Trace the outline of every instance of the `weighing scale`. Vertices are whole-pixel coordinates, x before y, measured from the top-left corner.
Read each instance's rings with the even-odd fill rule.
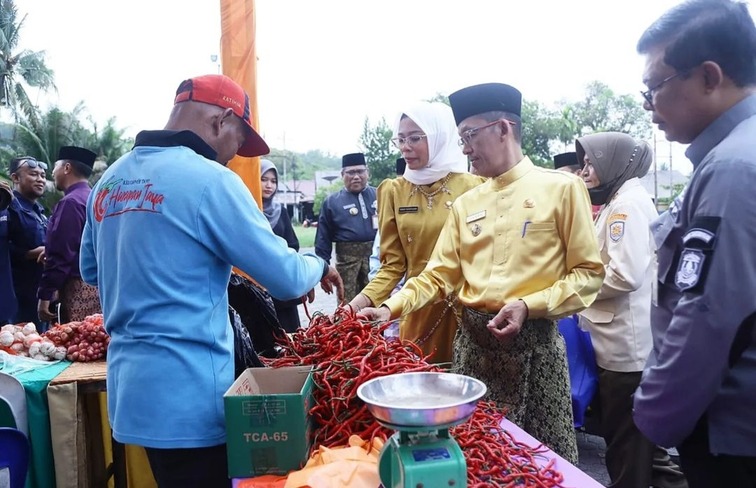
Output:
[[[450,428],[467,420],[472,414],[479,400],[487,391],[486,385],[474,378],[450,373],[405,373],[376,378],[365,383],[359,387],[357,393],[380,424],[397,432],[389,438],[380,453],[378,466],[380,479],[384,488],[439,488],[444,487],[467,488],[467,471],[465,458],[460,447],[448,432]]]

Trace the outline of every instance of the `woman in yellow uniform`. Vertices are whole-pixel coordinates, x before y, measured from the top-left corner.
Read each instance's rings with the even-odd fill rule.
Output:
[[[403,177],[386,180],[378,187],[378,207],[381,265],[377,275],[350,303],[355,310],[383,303],[405,274],[407,278],[415,277],[425,268],[440,232],[457,197],[481,183],[484,179],[467,173],[467,161],[459,146],[456,126],[451,109],[444,104],[423,102],[402,111],[395,125],[393,142],[407,162]],[[455,296],[449,296],[444,300],[402,317],[400,324],[400,338],[416,342],[427,355],[433,353],[431,361],[439,363],[451,361],[453,340],[456,332],[459,310]]]

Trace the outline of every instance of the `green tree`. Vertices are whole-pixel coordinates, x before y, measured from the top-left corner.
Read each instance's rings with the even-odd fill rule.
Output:
[[[434,96],[426,100],[428,102],[438,102],[442,103],[446,105],[450,105],[449,98],[445,95],[441,93],[437,92]]]
[[[295,182],[302,179],[300,159],[301,161],[301,154],[290,151],[271,148],[271,152],[262,158],[264,159],[268,159],[276,165],[281,182],[286,181],[293,181]]]
[[[91,146],[95,138],[91,131],[82,123],[85,109],[83,103],[79,103],[71,112],[65,112],[56,107],[52,107],[45,113],[40,114],[36,117],[32,118],[21,117],[15,125],[16,130],[13,142],[19,154],[25,154],[47,162],[54,162],[60,147],[67,145],[79,145],[87,147]]]
[[[92,136],[92,141],[86,146],[98,154],[98,159],[108,164],[112,163],[129,151],[130,151],[134,144],[134,139],[125,135],[125,129],[116,127],[116,117],[110,117],[102,129],[99,129],[96,123],[92,122],[93,129]]]
[[[396,175],[396,160],[400,155],[390,142],[393,134],[393,133],[383,117],[375,126],[371,125],[368,118],[366,117],[363,128],[363,132],[360,136],[359,141],[362,147],[370,173],[370,177],[369,181],[372,186],[378,186],[385,178],[394,178]]]
[[[625,132],[639,139],[648,139],[651,135],[651,122],[636,97],[629,95],[617,95],[606,85],[598,81],[586,85],[584,98],[576,102],[562,101],[553,109],[538,101],[523,101],[522,115],[523,123],[522,145],[524,153],[530,157],[535,164],[546,167],[552,167],[552,156],[560,151],[559,146],[573,147],[576,138],[589,133],[611,131]]]
[[[65,112],[56,107],[50,108],[47,112],[39,114],[36,119],[31,120],[22,116],[9,133],[0,135],[0,141],[12,149],[15,154],[24,154],[49,162],[54,162],[60,147],[67,145],[76,145],[88,148],[97,153],[98,159],[108,164],[113,162],[132,148],[134,140],[125,136],[125,130],[117,127],[115,118],[110,118],[102,129],[87,115],[85,105],[81,102],[70,112]]]
[[[335,155],[324,153],[318,150],[311,150],[306,153],[300,154],[301,165],[300,169],[301,179],[314,180],[316,171],[335,170],[339,170],[341,167],[341,157]]]
[[[652,133],[650,118],[646,113],[637,97],[625,94],[621,95],[616,94],[605,83],[594,81],[586,86],[584,98],[580,101],[563,104],[563,116],[571,122],[575,137],[596,132],[614,131],[627,133],[637,138],[644,139],[650,138]]]
[[[522,123],[522,131],[521,138],[523,153],[529,157],[534,164],[544,167],[553,167],[552,159],[554,142],[561,140],[570,132],[566,121],[561,114],[548,108],[540,102],[523,100],[521,115]]]
[[[45,51],[19,50],[20,34],[25,18],[18,19],[18,12],[13,0],[0,0],[0,105],[9,107],[14,117],[21,113],[29,120],[35,120],[37,115],[36,107],[31,101],[27,92],[25,86],[46,90],[55,88],[53,71],[45,65]]]
[[[296,186],[296,181],[309,180],[314,180],[316,171],[340,169],[340,158],[317,150],[311,150],[305,153],[299,153],[287,150],[283,150],[272,148],[270,153],[263,158],[269,159],[276,165],[281,179],[284,180],[284,164],[286,171],[286,181],[293,181]]]
[[[89,183],[95,183],[109,164],[113,162],[133,146],[133,139],[124,136],[124,131],[116,126],[115,118],[109,119],[102,130],[98,130],[97,125],[89,117],[85,116],[85,108],[82,102],[70,112],[65,112],[54,106],[46,112],[38,115],[37,119],[29,119],[20,114],[17,124],[7,124],[0,129],[0,155],[2,159],[0,175],[7,174],[7,165],[12,157],[19,155],[28,155],[51,164],[57,159],[57,155],[61,147],[67,145],[76,145],[92,149],[99,156]],[[48,191],[40,202],[50,210],[63,195],[56,191]],[[48,167],[48,177],[51,177],[52,167]]]
[[[521,142],[523,151],[536,165],[544,167],[553,167],[552,155],[563,151],[559,147],[572,147],[577,137],[593,132],[614,131],[625,132],[641,139],[648,139],[651,135],[651,125],[650,120],[636,97],[629,95],[618,95],[602,82],[594,81],[586,86],[584,95],[580,101],[562,101],[553,108],[538,100],[523,100],[521,113],[522,123],[522,135]],[[388,144],[392,134],[384,120],[374,127],[366,120],[360,141],[365,149],[366,156],[371,153],[370,158],[377,161],[371,164],[371,184],[375,185],[387,177],[393,177],[394,163],[398,153],[392,153]],[[449,104],[448,97],[440,92],[425,101]]]
[[[331,194],[340,191],[344,186],[342,181],[337,181],[326,187],[320,187],[317,191],[313,203],[313,212],[315,215],[319,215],[323,203],[326,197]]]

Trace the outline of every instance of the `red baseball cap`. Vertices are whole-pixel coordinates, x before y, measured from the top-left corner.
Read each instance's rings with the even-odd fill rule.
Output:
[[[205,103],[223,108],[229,108],[233,110],[234,114],[243,120],[250,130],[248,137],[236,153],[241,156],[250,157],[264,155],[270,152],[269,147],[252,126],[249,98],[242,87],[230,78],[224,75],[204,75],[182,81],[177,90],[174,104],[189,101],[193,101]]]

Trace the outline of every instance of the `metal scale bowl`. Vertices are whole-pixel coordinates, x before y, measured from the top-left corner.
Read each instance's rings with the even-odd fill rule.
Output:
[[[467,420],[476,408],[477,402],[487,391],[486,385],[477,379],[462,375],[447,373],[422,372],[397,374],[373,379],[358,387],[357,394],[380,424],[397,431],[384,445],[379,458],[379,475],[384,488],[436,488],[450,486],[458,488],[467,486],[466,464],[461,448],[449,434],[449,428]]]

